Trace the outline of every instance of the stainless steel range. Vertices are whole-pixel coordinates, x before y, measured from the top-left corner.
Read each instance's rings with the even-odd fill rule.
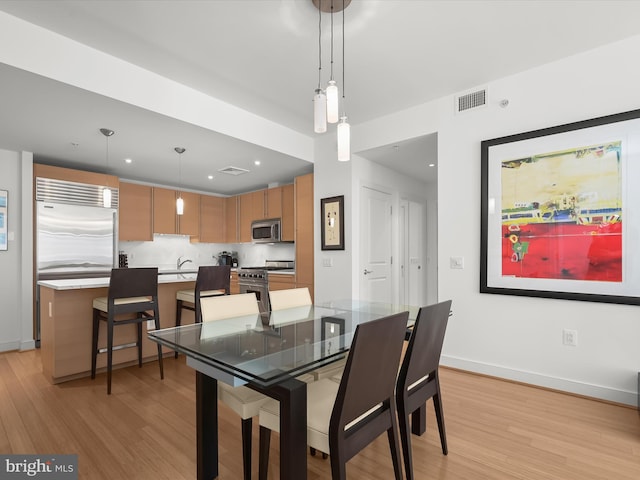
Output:
[[[259,302],[260,312],[266,312],[270,310],[268,277],[268,272],[271,271],[293,270],[295,267],[295,261],[271,260],[266,260],[265,265],[260,267],[242,267],[237,269],[240,293],[255,293]]]

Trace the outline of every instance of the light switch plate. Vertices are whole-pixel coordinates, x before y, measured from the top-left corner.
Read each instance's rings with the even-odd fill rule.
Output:
[[[154,320],[147,320],[147,331],[155,330],[155,324]]]
[[[325,267],[332,267],[333,265],[333,263],[332,258],[323,258],[322,263],[324,268]]]
[[[450,257],[450,268],[453,269],[463,269],[464,267],[464,257]]]

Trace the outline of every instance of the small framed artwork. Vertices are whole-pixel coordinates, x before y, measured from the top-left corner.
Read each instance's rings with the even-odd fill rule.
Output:
[[[8,248],[7,238],[8,234],[7,220],[8,206],[8,192],[5,190],[0,190],[0,251],[6,251]]]
[[[481,144],[482,174],[481,218],[482,222],[480,292],[637,305],[640,305],[640,256],[637,246],[640,227],[640,190],[636,187],[640,181],[640,163],[637,159],[640,148],[640,109],[485,141]]]
[[[344,250],[344,196],[337,196],[328,198],[321,199],[321,237],[321,250]]]

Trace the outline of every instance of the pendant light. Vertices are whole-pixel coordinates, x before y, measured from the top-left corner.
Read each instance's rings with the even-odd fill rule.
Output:
[[[343,65],[342,72],[343,76],[342,87],[343,102],[342,100],[343,114],[340,118],[340,122],[337,127],[338,161],[350,161],[350,126],[347,121],[345,102],[345,50],[344,46],[345,42],[344,27],[344,0],[343,0],[342,17],[342,48],[343,46],[342,59]]]
[[[184,201],[181,196],[180,190],[178,193],[178,197],[176,201],[176,211],[177,215],[183,215],[184,211]],[[185,148],[179,147],[175,147],[174,150],[178,153],[179,157],[179,187],[181,187],[181,158],[182,154],[186,151]]]
[[[318,29],[318,57],[319,61],[318,74],[318,86],[315,92],[313,101],[314,111],[314,129],[315,133],[325,133],[327,129],[327,100],[325,95],[321,88],[321,70],[322,60],[321,52],[322,54],[321,41],[321,10],[318,9],[319,16]]]
[[[112,204],[112,193],[109,187],[104,187],[102,192],[103,202],[103,208],[111,208]],[[106,138],[106,168],[108,171],[109,151],[109,137],[115,133],[114,131],[106,128],[101,128],[100,131]]]
[[[334,10],[333,1],[335,0],[331,0],[331,55],[330,78],[326,90],[327,112],[327,119],[328,123],[335,123],[338,121],[339,109],[339,94],[337,85],[333,77],[333,66],[334,62],[333,57],[334,44],[333,21],[333,14]]]

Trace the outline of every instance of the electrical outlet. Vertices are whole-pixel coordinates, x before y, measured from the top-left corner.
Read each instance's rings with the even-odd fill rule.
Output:
[[[153,320],[147,320],[147,331],[155,330],[155,321]]]
[[[578,342],[578,334],[577,330],[565,329],[563,329],[563,345],[568,346],[577,346]]]
[[[464,267],[464,257],[450,257],[450,268],[453,269],[463,269]]]

